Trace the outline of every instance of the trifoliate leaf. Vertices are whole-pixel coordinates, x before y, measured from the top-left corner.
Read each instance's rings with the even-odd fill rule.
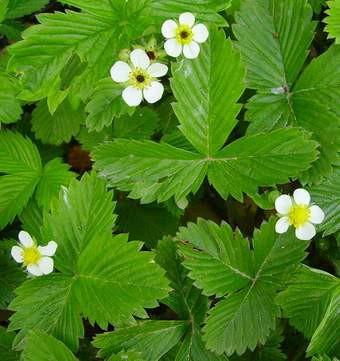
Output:
[[[85,113],[81,106],[77,109],[73,109],[67,99],[61,104],[53,115],[50,114],[46,101],[41,101],[33,112],[32,115],[32,129],[37,139],[39,139],[44,143],[58,145],[64,142],[69,142],[73,136],[79,132],[80,124],[85,121]]]
[[[188,323],[185,321],[147,321],[139,323],[137,326],[126,328],[121,328],[113,332],[101,334],[96,337],[93,343],[95,347],[100,348],[98,355],[101,357],[106,357],[124,350],[131,349],[140,352],[145,361],[157,361],[173,347],[175,346],[184,334],[188,327]]]
[[[174,77],[172,84],[178,103],[173,104],[181,125],[180,130],[198,151],[188,151],[163,143],[149,142],[135,142],[119,139],[104,144],[95,149],[92,154],[95,161],[95,168],[110,181],[111,185],[125,191],[130,191],[130,198],[141,199],[143,203],[149,203],[156,200],[162,202],[174,197],[178,205],[190,194],[197,191],[207,174],[210,182],[224,199],[230,195],[241,201],[244,193],[254,194],[260,186],[269,186],[287,182],[289,177],[296,177],[316,159],[315,143],[311,142],[307,135],[295,129],[287,129],[241,138],[221,149],[228,136],[236,124],[235,118],[241,107],[236,103],[244,89],[243,81],[244,70],[237,52],[218,30],[212,28],[209,41],[202,46],[202,56],[193,61],[185,60],[174,67]],[[228,113],[221,105],[228,104]],[[226,65],[225,58],[229,59]]]
[[[30,331],[25,339],[25,348],[22,354],[22,360],[25,361],[77,361],[77,359],[67,347],[61,342],[52,336],[40,331]]]
[[[330,8],[325,12],[329,15],[326,17],[325,21],[327,25],[325,29],[328,33],[330,38],[335,38],[335,41],[338,45],[340,42],[340,1],[338,0],[331,0],[333,1],[328,1],[327,4]]]
[[[0,92],[0,126],[2,122],[6,124],[16,122],[20,117],[22,113],[21,103],[16,97],[20,90],[20,86],[18,80],[12,76],[0,70],[0,81],[1,85]]]
[[[207,295],[215,294],[219,297],[228,294],[210,310],[210,314],[205,325],[203,338],[208,348],[220,355],[224,352],[229,355],[235,352],[241,354],[245,352],[247,348],[254,350],[258,343],[264,344],[269,336],[270,330],[275,328],[275,320],[279,313],[278,309],[274,302],[275,294],[282,286],[287,278],[305,256],[304,250],[308,247],[308,242],[297,242],[292,232],[284,235],[277,235],[274,229],[275,219],[271,219],[268,223],[264,223],[261,228],[255,232],[253,242],[254,250],[250,250],[248,242],[237,232],[233,234],[229,225],[225,224],[218,226],[212,222],[201,220],[196,224],[189,224],[187,228],[181,228],[177,238],[190,244],[183,244],[180,248],[185,258],[184,264],[190,271],[189,276],[194,280],[196,285]]]
[[[281,293],[277,299],[278,303],[283,309],[285,317],[289,318],[289,322],[309,339],[311,338],[311,342],[308,349],[309,354],[326,352],[325,348],[331,352],[338,346],[339,340],[338,336],[340,331],[339,328],[340,323],[339,316],[339,301],[340,283],[337,278],[325,272],[303,266],[289,283],[288,288]]]
[[[340,168],[335,168],[333,174],[326,178],[322,183],[311,188],[311,193],[314,201],[322,208],[326,215],[324,222],[320,225],[320,229],[323,230],[325,235],[328,235],[336,232],[340,230]]]
[[[19,361],[20,357],[19,353],[12,350],[12,343],[15,336],[15,332],[7,332],[7,331],[4,327],[0,326],[0,359],[6,361]]]
[[[254,1],[246,0],[237,16],[237,23],[233,28],[239,41],[238,45],[240,49],[248,67],[247,79],[249,87],[258,91],[256,95],[252,97],[247,106],[246,119],[251,122],[248,130],[249,134],[268,131],[289,125],[300,126],[311,132],[315,140],[320,143],[320,157],[307,172],[302,175],[301,180],[305,183],[314,183],[319,181],[321,177],[331,173],[332,167],[335,163],[339,147],[340,131],[338,117],[334,112],[339,113],[338,88],[340,81],[338,69],[338,60],[331,60],[325,68],[325,61],[340,57],[340,48],[334,46],[324,54],[316,59],[302,72],[309,48],[314,35],[315,23],[311,21],[312,12],[310,7],[305,0],[281,0],[277,1],[267,0]],[[292,21],[282,21],[288,18]]]
[[[42,169],[41,160],[37,149],[31,141],[20,134],[7,131],[2,131],[0,134],[0,199],[0,229],[4,228],[7,224],[12,222],[17,215],[21,212],[31,196],[32,196],[39,181]]]
[[[61,190],[59,200],[54,202],[50,215],[45,221],[46,234],[59,245],[55,258],[55,266],[61,272],[43,277],[29,280],[16,290],[17,296],[8,308],[16,311],[11,319],[10,330],[20,330],[15,342],[18,346],[27,332],[32,329],[39,329],[55,336],[75,351],[78,346],[78,338],[83,336],[84,331],[81,316],[87,317],[92,324],[96,323],[103,328],[107,328],[108,323],[119,324],[133,322],[133,315],[145,313],[143,309],[157,306],[157,300],[165,297],[168,292],[168,283],[164,276],[164,271],[154,262],[152,253],[139,251],[142,245],[140,242],[128,242],[126,235],[119,235],[112,238],[112,229],[115,217],[113,213],[114,205],[111,192],[106,191],[105,182],[98,179],[94,173],[82,177],[81,181],[73,180],[69,187]],[[129,267],[133,262],[134,268]]]

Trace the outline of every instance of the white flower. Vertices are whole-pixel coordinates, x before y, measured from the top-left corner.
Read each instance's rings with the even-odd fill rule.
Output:
[[[191,13],[187,12],[179,15],[179,24],[173,20],[166,20],[163,24],[161,29],[163,36],[167,39],[164,45],[164,49],[169,56],[178,57],[183,52],[184,56],[189,59],[194,59],[199,55],[200,49],[199,43],[204,43],[208,39],[209,33],[207,27],[203,24],[195,24],[195,16]]]
[[[295,227],[295,234],[298,239],[305,240],[310,240],[315,236],[316,232],[314,224],[319,224],[323,222],[325,215],[321,208],[319,206],[310,204],[311,200],[309,192],[301,188],[295,190],[292,198],[288,195],[282,195],[277,198],[275,202],[275,207],[280,217],[275,226],[276,232],[281,234],[286,232],[291,224]]]
[[[154,63],[150,65],[150,60],[146,52],[141,49],[135,49],[130,53],[131,67],[128,63],[121,61],[117,61],[113,66],[110,71],[112,79],[116,82],[121,83],[127,83],[128,85],[123,91],[122,96],[125,102],[130,106],[137,106],[142,102],[143,98],[149,103],[154,103],[161,99],[164,91],[164,87],[156,78],[166,75],[168,71],[168,67],[166,65],[159,63]]]
[[[51,257],[55,254],[57,247],[57,242],[51,241],[45,246],[39,246],[35,243],[30,234],[24,231],[20,231],[18,237],[20,242],[20,246],[13,246],[11,250],[11,254],[15,261],[22,264],[27,267],[28,272],[35,276],[40,276],[49,274],[53,271],[54,263]]]

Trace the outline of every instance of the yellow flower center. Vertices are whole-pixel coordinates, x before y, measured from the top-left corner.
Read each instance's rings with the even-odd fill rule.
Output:
[[[25,248],[23,251],[23,255],[24,265],[26,266],[32,264],[37,264],[40,259],[41,259],[41,255],[36,245],[33,246],[28,248]]]
[[[188,44],[192,42],[193,34],[192,29],[187,25],[179,25],[176,30],[176,39],[180,44],[184,45]]]
[[[150,74],[145,70],[137,67],[130,73],[129,80],[130,84],[134,87],[140,89],[142,89],[150,85],[152,78]]]
[[[295,227],[298,228],[305,224],[309,219],[310,217],[310,210],[308,206],[304,205],[293,205],[288,215],[290,223]]]

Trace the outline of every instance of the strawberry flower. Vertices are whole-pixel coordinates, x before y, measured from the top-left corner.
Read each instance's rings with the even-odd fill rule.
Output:
[[[295,190],[292,197],[285,194],[278,197],[275,202],[275,207],[280,217],[275,226],[276,232],[280,234],[285,233],[291,225],[295,227],[295,234],[298,239],[305,240],[310,240],[315,236],[316,232],[314,224],[319,224],[323,222],[325,215],[321,208],[319,206],[311,204],[311,198],[309,192],[301,188]]]
[[[192,13],[187,12],[180,15],[178,24],[175,20],[167,20],[163,23],[161,31],[164,37],[167,39],[164,45],[165,52],[170,56],[177,57],[183,52],[184,57],[191,59],[197,58],[200,52],[200,43],[204,43],[208,38],[209,34],[207,27],[203,24],[195,24],[196,19]]]
[[[111,69],[110,73],[113,80],[118,83],[126,83],[127,87],[123,90],[122,95],[124,101],[131,107],[139,105],[144,98],[149,103],[153,104],[161,99],[164,92],[164,87],[156,78],[165,76],[168,72],[168,68],[166,65],[159,63],[151,63],[149,58],[145,51],[141,49],[135,49],[130,54],[130,64],[122,61],[117,61]]]
[[[11,250],[11,254],[14,260],[18,263],[22,263],[27,269],[29,273],[35,276],[39,276],[46,275],[52,272],[54,267],[54,262],[51,257],[55,254],[57,247],[57,242],[51,241],[45,246],[38,246],[32,238],[28,232],[21,231],[18,236],[20,243],[18,246],[13,246]]]

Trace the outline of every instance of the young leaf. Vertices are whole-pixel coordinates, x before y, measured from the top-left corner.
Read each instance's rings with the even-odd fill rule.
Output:
[[[333,174],[326,178],[322,183],[311,188],[311,192],[313,199],[324,211],[326,215],[325,221],[321,224],[320,229],[324,231],[324,235],[328,235],[336,232],[340,230],[340,168],[335,168]]]
[[[304,250],[308,247],[308,242],[297,242],[292,233],[281,235],[276,234],[274,228],[275,219],[273,217],[269,222],[262,225],[261,229],[255,232],[253,242],[254,250],[250,251],[248,243],[237,231],[234,236],[229,225],[223,223],[220,227],[212,222],[201,220],[196,224],[189,224],[187,228],[181,228],[177,238],[191,244],[183,244],[180,248],[185,258],[184,265],[190,270],[189,276],[194,279],[195,283],[207,295],[215,294],[219,297],[229,293],[211,310],[205,326],[203,338],[208,348],[219,354],[225,353],[229,355],[236,351],[240,355],[248,348],[253,350],[258,343],[264,344],[269,335],[271,329],[275,328],[275,320],[279,313],[274,301],[277,290],[281,288],[288,276],[305,256]]]
[[[0,229],[4,228],[7,224],[12,222],[16,216],[21,212],[31,196],[32,196],[38,183],[42,168],[40,156],[37,149],[33,143],[27,138],[18,133],[14,133],[9,131],[2,131],[0,134],[0,188]]]
[[[77,361],[77,359],[72,353],[64,344],[53,337],[49,335],[44,332],[38,331],[30,331],[25,339],[25,348],[22,354],[22,360],[25,361]]]
[[[307,172],[302,175],[301,180],[305,183],[311,183],[319,181],[320,177],[331,173],[336,160],[339,146],[340,130],[338,118],[334,112],[339,112],[338,87],[340,80],[338,69],[338,60],[332,60],[324,66],[325,62],[334,58],[338,59],[340,52],[340,48],[333,47],[310,64],[302,74],[302,71],[314,33],[315,23],[311,21],[312,11],[306,0],[261,0],[255,2],[248,0],[243,3],[237,18],[237,24],[233,27],[239,42],[239,47],[248,67],[248,85],[259,92],[248,102],[246,118],[251,123],[248,129],[249,134],[268,131],[290,125],[303,127],[312,133],[314,139],[320,143],[320,157]],[[336,89],[333,97],[332,89]]]
[[[308,338],[312,338],[308,351],[311,355],[316,352],[323,353],[327,346],[327,351],[333,351],[337,347],[340,321],[338,313],[339,307],[339,300],[340,284],[337,278],[325,272],[303,266],[290,282],[289,287],[278,296],[277,302],[283,309],[285,317],[289,318],[290,323]]]
[[[131,349],[140,352],[145,361],[157,361],[172,348],[175,346],[184,334],[188,327],[187,321],[146,321],[138,324],[139,325],[126,328],[122,328],[110,333],[105,333],[97,336],[93,343],[95,347],[100,348],[98,356],[102,357],[106,357],[119,352],[122,350]]]

